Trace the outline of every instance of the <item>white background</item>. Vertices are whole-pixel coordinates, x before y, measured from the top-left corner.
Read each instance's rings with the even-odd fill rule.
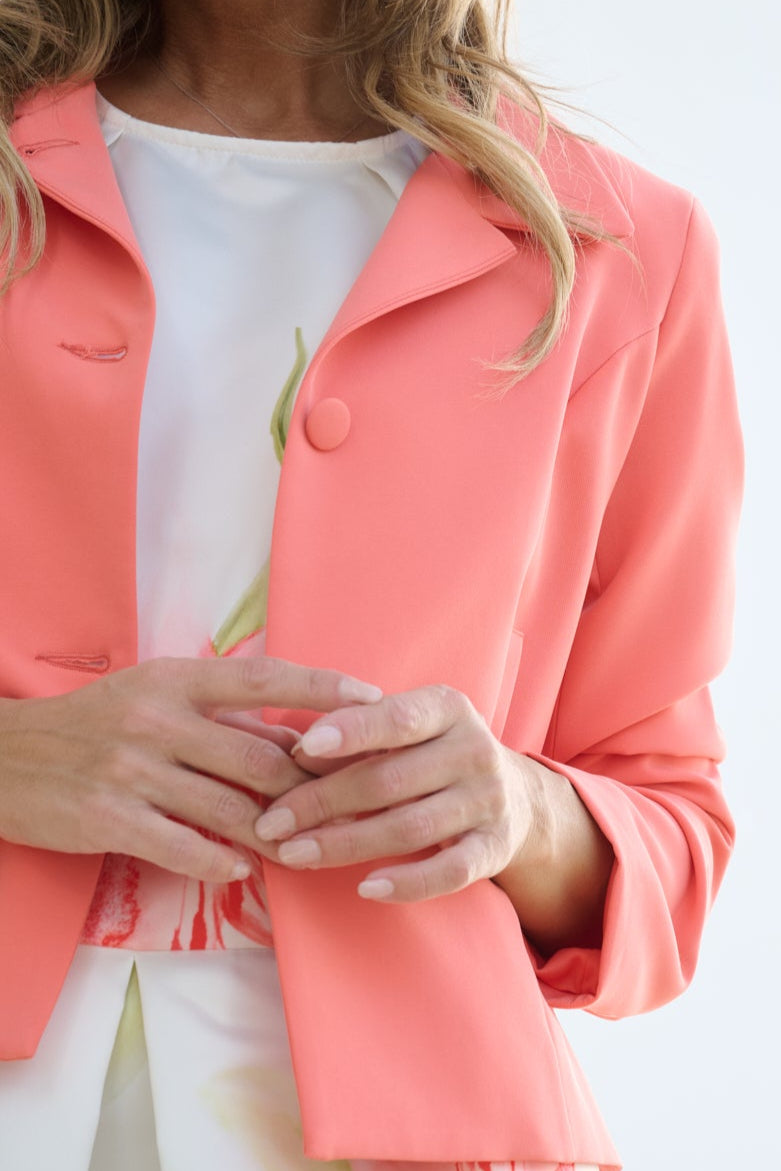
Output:
[[[642,6],[623,0],[515,0],[514,54],[539,79],[567,88],[569,99],[614,125],[626,138],[596,123],[577,120],[578,127],[698,195],[713,219],[721,240],[724,296],[733,349],[747,450],[747,494],[739,558],[739,596],[733,664],[714,687],[718,717],[730,747],[723,774],[738,827],[738,846],[709,925],[694,986],[677,1002],[650,1015],[619,1022],[602,1022],[585,1014],[563,1014],[564,1023],[592,1083],[628,1171],[750,1171],[781,1167],[779,1045],[781,1041],[781,914],[778,907],[781,809],[777,741],[781,726],[779,568],[781,537],[781,381],[777,372],[781,336],[781,172],[778,161],[781,148],[781,18],[772,0],[744,0],[739,4],[685,0],[659,0]]]

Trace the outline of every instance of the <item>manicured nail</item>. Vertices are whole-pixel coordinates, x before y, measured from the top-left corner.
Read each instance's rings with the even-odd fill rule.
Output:
[[[376,702],[384,696],[381,688],[356,679],[346,678],[339,683],[339,691],[342,698],[347,702],[370,703]]]
[[[310,865],[319,861],[321,857],[321,849],[318,843],[312,839],[300,839],[300,840],[284,843],[279,847],[278,854],[280,860],[283,864],[295,866],[303,866]]]
[[[367,899],[383,899],[389,897],[394,891],[394,885],[389,879],[367,879],[360,883],[357,889],[360,896]]]
[[[342,732],[338,727],[328,724],[319,724],[306,732],[299,742],[299,749],[310,756],[315,757],[334,751],[341,747],[342,741]]]
[[[289,808],[279,807],[264,814],[255,822],[255,831],[258,838],[264,841],[270,841],[288,836],[295,831],[296,825],[295,816]]]
[[[245,880],[250,876],[251,868],[247,862],[242,861],[235,864],[232,874],[231,881],[241,881]]]

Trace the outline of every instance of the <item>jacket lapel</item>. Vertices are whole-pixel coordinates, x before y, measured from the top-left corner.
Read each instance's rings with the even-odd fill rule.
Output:
[[[326,353],[350,332],[382,315],[475,278],[515,256],[517,250],[508,237],[479,213],[473,179],[465,174],[461,182],[439,156],[429,155],[409,181],[381,238],[337,314],[311,367],[313,373]]]
[[[97,118],[94,84],[44,89],[20,104],[11,127],[11,140],[41,191],[71,211],[106,231],[132,254],[140,266],[145,267],[114,173]]]

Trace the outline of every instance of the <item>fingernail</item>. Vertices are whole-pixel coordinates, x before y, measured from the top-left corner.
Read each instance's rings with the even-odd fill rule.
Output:
[[[321,849],[318,843],[312,839],[301,839],[296,841],[283,843],[279,848],[278,853],[279,859],[283,864],[297,866],[305,866],[318,862],[321,857]]]
[[[367,879],[360,883],[357,889],[360,896],[367,899],[384,899],[391,895],[394,891],[394,885],[389,879]]]
[[[295,831],[296,825],[295,816],[289,808],[280,807],[262,815],[255,823],[255,832],[258,838],[264,841],[269,841],[288,836]]]
[[[339,687],[340,696],[347,702],[371,703],[376,702],[384,696],[381,688],[356,679],[346,678],[340,682]]]
[[[234,867],[231,878],[231,881],[241,881],[245,880],[250,876],[251,868],[247,862],[242,861],[237,863]]]
[[[328,724],[321,724],[312,728],[305,733],[299,742],[299,749],[309,755],[315,757],[334,751],[342,745],[342,733],[338,727]]]

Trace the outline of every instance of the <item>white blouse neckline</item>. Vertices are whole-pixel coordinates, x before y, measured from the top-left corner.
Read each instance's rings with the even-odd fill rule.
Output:
[[[353,142],[317,142],[256,139],[213,134],[171,127],[138,119],[110,103],[100,92],[96,91],[97,108],[106,143],[109,147],[124,134],[177,147],[227,154],[251,156],[263,159],[306,162],[357,163],[378,161],[402,147],[415,144],[418,153],[426,150],[415,138],[403,130],[395,130],[380,136]]]

